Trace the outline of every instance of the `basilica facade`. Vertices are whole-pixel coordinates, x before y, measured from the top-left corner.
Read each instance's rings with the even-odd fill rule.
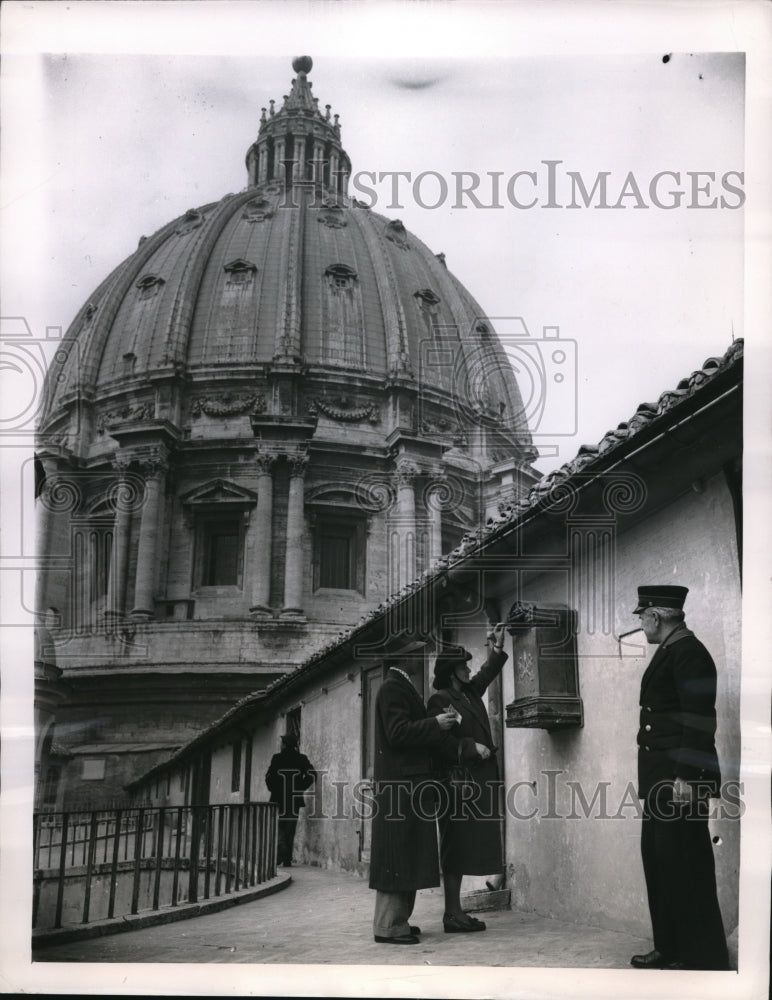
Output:
[[[445,264],[396,218],[386,219],[347,195],[352,166],[342,145],[340,121],[312,93],[309,57],[299,57],[289,95],[263,109],[256,141],[247,149],[245,190],[183,213],[148,238],[87,297],[49,371],[36,451],[39,562],[37,684],[38,807],[102,806],[123,798],[125,786],[166,759],[245,695],[267,687],[419,578],[474,530],[526,494],[538,477],[520,391],[497,334],[482,310]]]

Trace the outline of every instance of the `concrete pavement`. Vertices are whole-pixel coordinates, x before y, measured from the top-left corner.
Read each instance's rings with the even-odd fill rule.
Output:
[[[442,889],[420,891],[412,921],[423,928],[421,943],[413,946],[376,945],[372,936],[373,895],[366,881],[354,875],[301,866],[291,868],[292,883],[275,895],[189,920],[92,939],[33,949],[34,962],[143,963],[247,963],[353,965],[408,965],[628,969],[631,954],[650,950],[650,941],[610,930],[590,928],[515,911],[501,910],[480,914],[489,927],[486,932],[467,935],[445,934],[442,925]]]

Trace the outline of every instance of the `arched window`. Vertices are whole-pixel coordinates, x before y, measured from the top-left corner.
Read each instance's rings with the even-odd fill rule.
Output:
[[[325,269],[325,291],[323,305],[323,325],[321,351],[323,363],[350,367],[363,368],[366,361],[364,354],[364,326],[358,274],[348,265],[337,263]]]

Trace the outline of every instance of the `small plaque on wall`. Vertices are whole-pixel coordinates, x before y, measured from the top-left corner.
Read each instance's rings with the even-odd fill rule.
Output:
[[[507,616],[507,629],[513,638],[513,660],[515,699],[507,706],[506,725],[512,728],[542,728],[550,731],[583,726],[583,709],[579,690],[576,637],[576,613],[565,606],[516,602]]]

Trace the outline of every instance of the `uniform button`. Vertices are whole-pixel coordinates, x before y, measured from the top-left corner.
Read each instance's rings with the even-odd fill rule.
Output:
[[[648,746],[644,746],[644,750],[646,751],[650,751],[650,747]]]
[[[651,712],[652,710],[650,706],[646,706],[646,710],[647,712]]]
[[[648,732],[650,732],[652,727],[650,726],[652,725],[647,724],[645,727],[645,731]]]

